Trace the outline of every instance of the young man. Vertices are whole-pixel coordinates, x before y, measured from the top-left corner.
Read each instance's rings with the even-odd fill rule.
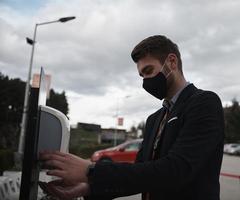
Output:
[[[138,72],[143,78],[143,88],[153,96],[163,101],[163,107],[159,110],[148,117],[145,130],[143,143],[136,160],[136,164],[118,163],[100,163],[92,164],[91,162],[72,155],[58,152],[45,152],[40,156],[47,166],[53,167],[56,169],[48,171],[48,174],[58,176],[61,180],[47,184],[48,192],[63,199],[69,199],[79,196],[86,196],[87,199],[111,199],[116,197],[125,196],[138,193],[142,193],[142,199],[161,200],[219,200],[220,185],[219,184],[219,177],[223,153],[224,127],[223,111],[220,99],[215,93],[198,89],[192,84],[186,82],[182,69],[181,55],[176,44],[164,36],[160,35],[156,35],[145,39],[135,47],[131,54],[134,61],[137,65]]]

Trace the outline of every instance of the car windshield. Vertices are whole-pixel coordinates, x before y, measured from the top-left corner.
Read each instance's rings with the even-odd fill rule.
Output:
[[[124,151],[138,151],[139,149],[140,143],[138,142],[134,142],[136,143],[130,143],[126,145],[124,149],[126,150]]]

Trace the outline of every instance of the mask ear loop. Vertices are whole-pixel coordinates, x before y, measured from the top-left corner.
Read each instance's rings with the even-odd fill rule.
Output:
[[[170,74],[171,76],[172,71],[172,69],[166,76],[166,80],[169,76]]]
[[[165,75],[166,79],[169,77],[170,74],[172,73],[172,70],[170,70],[167,75],[165,75],[165,72],[167,72],[168,70],[166,70],[164,71],[164,69],[166,65],[166,61],[164,63],[161,71]],[[164,71],[164,72],[163,72]]]

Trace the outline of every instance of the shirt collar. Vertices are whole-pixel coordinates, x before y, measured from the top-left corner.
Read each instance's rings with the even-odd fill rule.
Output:
[[[169,103],[171,104],[170,109],[170,111],[176,102],[178,98],[181,93],[190,83],[191,82],[186,82],[184,86],[182,88],[178,90],[176,94],[172,97]]]

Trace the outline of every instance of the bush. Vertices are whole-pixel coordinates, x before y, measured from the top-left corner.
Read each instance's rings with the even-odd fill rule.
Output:
[[[80,145],[70,146],[70,150],[69,148],[70,153],[72,153],[76,155],[86,159],[91,157],[91,156],[95,151],[107,148],[113,146],[110,144],[111,145],[107,144],[102,144],[90,143],[86,143],[83,145],[84,144]]]
[[[0,173],[1,173],[6,170],[11,169],[14,165],[14,152],[11,150],[4,149],[0,149]]]
[[[113,146],[113,144],[98,144],[98,133],[96,132],[89,131],[82,129],[71,129],[70,143],[69,152],[86,159],[90,158],[91,156],[95,151],[107,148]]]

